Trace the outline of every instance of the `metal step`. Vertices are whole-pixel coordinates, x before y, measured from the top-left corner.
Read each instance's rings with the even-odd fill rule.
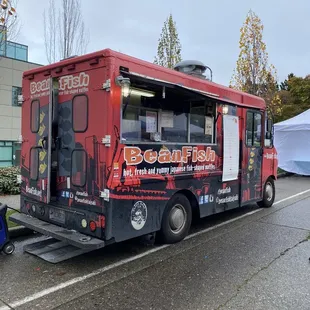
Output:
[[[69,259],[91,251],[93,250],[86,249],[82,249],[69,244],[67,242],[56,240],[58,239],[50,238],[45,240],[25,245],[23,249],[28,253],[37,256],[42,259],[48,262],[55,264]]]
[[[78,248],[88,250],[93,250],[105,247],[105,241],[97,238],[91,237],[87,235],[80,233],[76,231],[66,229],[57,225],[52,224],[38,219],[22,213],[15,213],[9,217],[11,221],[48,236],[64,242]]]

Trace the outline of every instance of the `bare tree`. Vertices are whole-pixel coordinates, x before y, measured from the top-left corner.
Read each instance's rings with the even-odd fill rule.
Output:
[[[0,46],[1,56],[5,55],[5,51],[6,47],[5,45],[7,40],[15,40],[18,35],[20,31],[20,26],[18,18],[17,20],[16,8],[17,4],[17,0],[4,0],[0,2]]]
[[[50,0],[47,14],[44,10],[44,32],[46,55],[48,62],[52,63],[64,58],[85,53],[89,42],[89,35],[86,31],[82,15],[81,4],[80,0],[61,0],[61,8],[56,10],[55,0]]]
[[[44,20],[44,34],[45,44],[46,56],[49,63],[54,62],[56,61],[57,57],[57,50],[56,52],[57,44],[57,33],[56,14],[55,1],[50,1],[47,16],[45,10],[43,14]]]

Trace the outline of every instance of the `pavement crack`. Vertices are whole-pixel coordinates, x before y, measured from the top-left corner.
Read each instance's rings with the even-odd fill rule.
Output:
[[[287,228],[300,230],[309,232],[309,229],[299,227],[295,227],[287,225],[286,225],[275,223],[266,222],[262,220],[258,220],[258,222],[269,225],[281,227]]]
[[[310,237],[307,237],[299,242],[293,246],[288,248],[281,252],[280,253],[279,255],[272,260],[265,266],[261,267],[258,271],[255,272],[246,279],[238,286],[237,287],[236,293],[234,294],[222,304],[218,306],[215,310],[224,309],[225,306],[232,300],[237,297],[240,291],[254,278],[261,272],[268,269],[270,266],[284,255],[291,250],[292,250],[297,247],[301,244],[310,240]]]
[[[1,306],[0,304],[0,310],[2,307],[5,308],[6,307],[11,310],[14,310],[14,308],[9,305],[9,304],[0,298],[0,303],[1,301],[4,305],[5,306]]]

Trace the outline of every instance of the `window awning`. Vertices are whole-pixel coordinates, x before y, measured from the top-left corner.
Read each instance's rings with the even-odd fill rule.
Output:
[[[146,83],[150,85],[165,87],[168,89],[174,89],[187,95],[190,97],[195,97],[195,98],[199,97],[203,100],[207,98],[216,99],[219,97],[217,94],[206,92],[196,89],[190,88],[180,84],[173,83],[158,79],[147,76],[142,75],[138,73],[123,71],[121,69],[120,74],[121,72],[122,76],[130,78],[131,82],[142,83]]]

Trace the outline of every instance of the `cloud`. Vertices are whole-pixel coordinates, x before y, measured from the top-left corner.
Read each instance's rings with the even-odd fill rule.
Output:
[[[308,39],[310,32],[308,13],[310,9],[310,0],[305,0],[284,4],[282,0],[274,0],[270,6],[270,0],[240,0],[236,1],[226,0],[212,1],[197,0],[193,1],[159,0],[153,2],[138,0],[116,2],[108,0],[89,0],[82,2],[83,14],[86,25],[90,33],[90,43],[87,48],[89,52],[103,49],[108,47],[131,55],[152,62],[156,54],[158,38],[165,20],[171,12],[176,22],[182,46],[183,58],[201,60],[212,68],[215,81],[223,84],[228,85],[238,56],[240,28],[250,7],[257,13],[264,23],[264,39],[266,43],[270,62],[276,66],[281,81],[291,72],[303,76],[309,73],[306,64],[310,56],[310,44]],[[44,43],[43,10],[48,7],[48,1],[27,0],[19,2],[17,10],[23,25],[19,41],[29,46],[29,59],[34,62],[46,63]],[[59,4],[61,0],[54,0]]]

